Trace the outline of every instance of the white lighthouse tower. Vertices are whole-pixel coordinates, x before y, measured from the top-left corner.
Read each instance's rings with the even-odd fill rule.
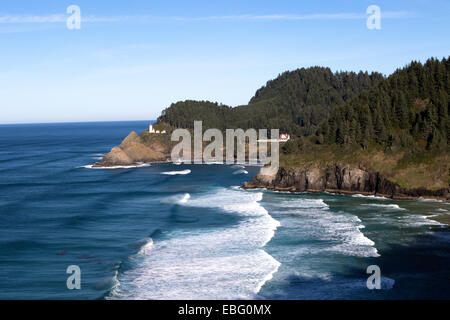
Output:
[[[149,126],[149,133],[155,133],[155,129],[153,127],[151,123]]]

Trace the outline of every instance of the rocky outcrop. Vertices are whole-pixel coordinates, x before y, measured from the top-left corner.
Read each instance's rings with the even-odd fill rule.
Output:
[[[339,163],[320,166],[318,165],[312,165],[299,169],[290,169],[280,168],[277,173],[265,174],[262,170],[253,178],[242,186],[247,189],[258,188],[264,188],[272,190],[300,192],[309,191],[322,191],[341,193],[351,193],[372,194],[399,199],[411,199],[421,197],[426,197],[442,199],[448,201],[450,200],[450,188],[446,188],[437,190],[429,190],[422,188],[404,188],[382,176],[380,173],[358,166],[352,166]]]
[[[119,146],[112,148],[110,152],[103,157],[100,161],[93,165],[95,167],[129,166],[145,163],[165,161],[169,158],[169,148],[161,143],[156,141],[154,142],[144,142],[139,135],[138,135],[133,131],[125,138]]]

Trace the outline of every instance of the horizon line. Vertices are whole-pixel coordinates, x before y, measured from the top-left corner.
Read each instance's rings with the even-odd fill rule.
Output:
[[[25,125],[38,125],[43,124],[41,125],[50,124],[67,124],[88,123],[99,123],[120,122],[143,122],[148,121],[152,123],[158,120],[156,119],[151,119],[153,120],[146,119],[142,119],[144,120],[96,120],[74,121],[61,121],[57,120],[55,121],[33,122],[18,122],[4,123],[0,123],[0,126],[4,126]]]

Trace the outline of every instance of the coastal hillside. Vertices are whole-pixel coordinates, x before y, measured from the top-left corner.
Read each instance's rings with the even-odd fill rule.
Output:
[[[165,134],[151,134],[147,131],[143,131],[140,135],[133,131],[125,138],[119,146],[112,148],[110,152],[103,156],[101,160],[93,165],[93,167],[106,167],[129,166],[136,166],[144,163],[161,162],[165,161],[170,158],[170,154],[172,146],[169,135]]]
[[[333,110],[328,120],[324,121],[317,133],[319,143],[346,145],[356,144],[365,147],[372,142],[389,149],[407,148],[420,151],[429,150],[436,150],[447,151],[450,139],[449,103],[450,87],[450,61],[446,59],[439,60],[430,59],[423,65],[418,62],[413,62],[405,68],[398,70],[374,88],[365,92],[348,103]]]
[[[280,160],[282,168],[274,177],[256,177],[248,183],[247,187],[294,188],[301,190],[321,190],[334,189],[352,192],[378,193],[394,197],[436,196],[448,200],[450,180],[450,110],[449,106],[450,86],[450,68],[449,59],[442,60],[430,59],[424,64],[413,62],[404,68],[398,70],[378,85],[330,112],[328,118],[324,119],[316,132],[306,137],[295,137],[282,146],[283,153]],[[351,183],[339,183],[347,175]],[[312,174],[311,179],[306,178]]]
[[[276,128],[299,136],[314,133],[321,122],[331,111],[379,84],[384,79],[380,73],[355,72],[342,72],[332,73],[329,68],[317,67],[307,68],[303,68],[292,71],[284,72],[275,79],[268,81],[265,86],[257,90],[248,105],[239,106],[234,108],[221,104],[205,101],[187,101],[175,103],[163,111],[158,121],[175,127],[192,128],[194,120],[202,120],[204,128],[217,128],[221,129],[230,128]]]
[[[203,129],[214,128],[224,130],[228,128],[278,128],[283,131],[299,136],[309,135],[317,130],[322,120],[328,117],[330,112],[365,91],[373,88],[385,78],[379,73],[355,72],[342,72],[332,73],[329,68],[317,67],[303,68],[292,71],[284,72],[275,79],[268,81],[265,86],[257,90],[248,105],[240,106],[233,108],[216,102],[187,100],[174,103],[163,111],[154,128],[167,130],[168,134],[163,136],[151,135],[144,131],[139,136],[132,132],[121,145],[114,148],[100,161],[93,166],[98,167],[104,167],[134,165],[144,162],[152,162],[169,160],[171,142],[168,136],[173,128],[183,128],[192,129],[195,120],[203,120]]]
[[[264,177],[259,174],[245,185],[249,188],[262,187],[291,190],[335,191],[375,193],[402,198],[428,196],[448,199],[450,179],[450,111],[449,107],[450,85],[450,70],[449,59],[438,60],[431,58],[424,64],[414,61],[385,78],[379,73],[332,72],[327,68],[316,67],[285,72],[258,90],[247,105],[234,108],[214,102],[189,100],[175,103],[163,111],[155,126],[168,130],[166,137],[157,137],[144,132],[123,144],[102,159],[96,166],[128,165],[137,163],[168,160],[171,142],[168,137],[173,128],[192,128],[195,120],[203,120],[203,129],[212,128],[224,129],[229,128],[277,128],[291,134],[291,139],[281,146],[280,169],[273,177]]]

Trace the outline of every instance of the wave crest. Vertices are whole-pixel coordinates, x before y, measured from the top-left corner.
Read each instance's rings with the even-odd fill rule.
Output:
[[[248,171],[247,171],[243,169],[235,171],[231,174],[235,175],[240,174],[248,174]]]
[[[407,210],[403,208],[396,204],[364,204],[364,206],[374,207],[383,209],[388,210],[401,211],[405,211]]]
[[[175,171],[171,171],[161,172],[161,174],[168,175],[185,175],[191,173],[191,170],[189,169],[185,169],[187,170]]]
[[[189,193],[185,193],[185,194],[171,196],[163,199],[159,202],[161,203],[170,204],[181,204],[185,203],[190,199],[190,195]]]
[[[182,205],[201,208],[212,207],[240,217],[240,222],[234,226],[202,230],[177,230],[167,233],[165,238],[154,242],[151,247],[152,254],[147,256],[134,268],[119,275],[120,284],[111,294],[109,299],[253,299],[263,286],[279,268],[280,263],[262,249],[273,236],[279,222],[272,218],[260,204],[263,194],[221,188],[197,197],[188,198]]]

